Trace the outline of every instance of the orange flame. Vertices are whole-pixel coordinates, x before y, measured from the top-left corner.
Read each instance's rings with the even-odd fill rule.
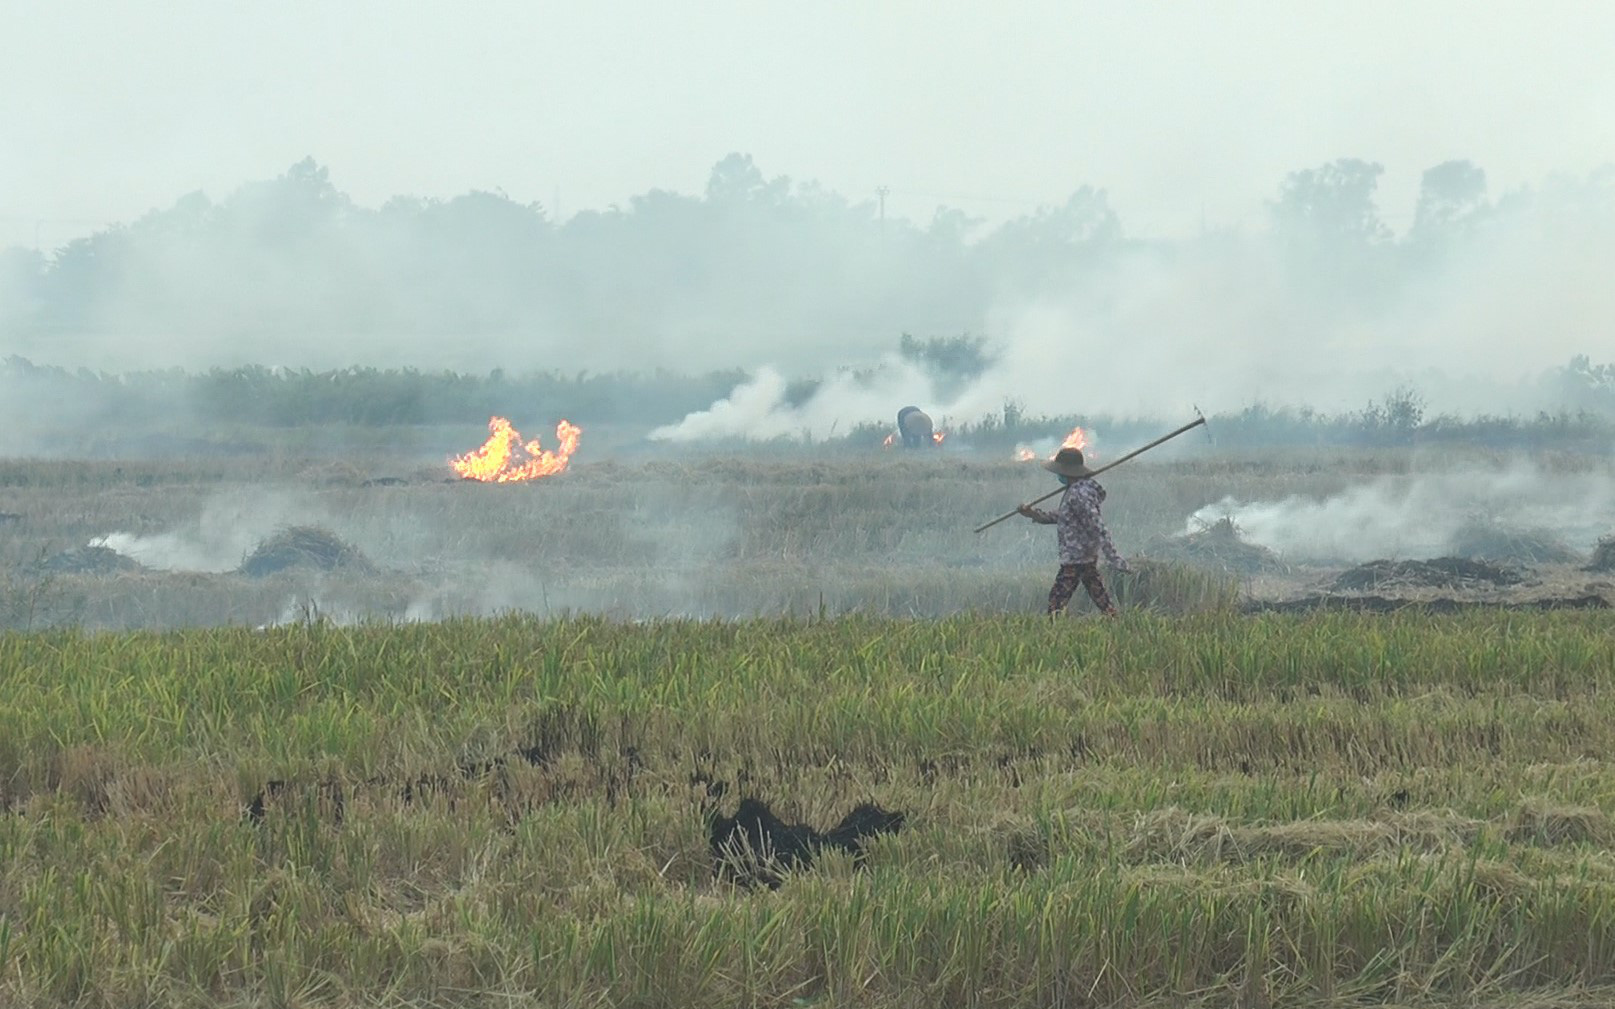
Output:
[[[1087,432],[1079,426],[1073,429],[1065,438],[1061,444],[1050,457],[1052,459],[1060,449],[1074,448],[1084,452],[1087,448],[1090,440]],[[1030,448],[1024,445],[1017,445],[1014,452],[1014,460],[1021,462],[1035,461],[1037,457],[1036,453]]]
[[[932,433],[931,437],[934,444],[941,445],[946,437],[945,432],[938,430]],[[882,443],[882,447],[889,448],[893,446],[898,436],[895,432],[886,436]]]
[[[450,460],[450,467],[463,478],[487,482],[520,482],[554,475],[565,470],[579,443],[582,428],[562,419],[555,428],[559,445],[555,451],[543,450],[538,439],[525,442],[507,419],[495,415],[489,422],[490,436],[482,446],[474,451]],[[517,453],[527,456],[526,461],[516,462]]]

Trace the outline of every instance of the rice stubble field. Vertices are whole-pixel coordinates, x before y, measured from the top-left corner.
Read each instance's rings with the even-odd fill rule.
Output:
[[[10,1005],[1096,1006],[1601,1005],[1615,997],[1614,637],[1605,609],[1247,613],[1225,575],[1161,564],[1120,621],[1035,616],[1053,544],[1020,531],[983,546],[976,570],[943,567],[927,592],[892,586],[924,620],[856,594],[778,614],[717,619],[506,612],[415,621],[384,611],[337,621],[312,610],[257,626],[252,606],[401,579],[430,584],[448,550],[406,568],[401,558],[457,534],[479,552],[529,526],[478,487],[386,487],[438,502],[449,519],[415,535],[382,502],[344,529],[332,499],[375,490],[295,476],[376,567],[334,584],[279,571],[274,588],[229,570],[62,576],[86,603],[109,606],[101,631],[50,618],[0,633],[0,1002]],[[885,484],[827,466],[815,480],[760,488],[721,537],[732,566],[705,577],[781,576],[795,554],[827,553],[877,588],[868,558],[960,539],[924,509],[992,513],[988,486],[971,493],[938,468]],[[5,506],[36,529],[33,543],[12,542],[15,571],[55,521],[60,549],[143,513],[149,537],[200,522],[217,487],[170,471],[106,480],[49,516],[27,482],[6,484]],[[1219,491],[1216,474],[1146,470],[1113,485],[1115,529],[1127,550]],[[656,520],[657,488],[642,471],[573,483],[618,530]],[[788,866],[784,851],[715,845],[715,831],[757,804],[822,843]],[[509,539],[514,564],[563,568],[589,524],[582,508],[546,513],[562,532]],[[247,620],[187,619],[173,587],[190,579]],[[147,580],[149,606],[172,606],[146,629],[115,606],[124,576]],[[596,576],[630,579],[634,547],[596,532]],[[837,846],[835,827],[862,805],[893,814],[885,829]],[[732,503],[755,469],[720,487],[711,462],[689,500]],[[991,582],[1019,594],[972,608],[965,599]],[[924,565],[889,564],[888,586]],[[947,494],[919,494],[927,479],[950,482]],[[832,522],[815,493],[847,509]]]

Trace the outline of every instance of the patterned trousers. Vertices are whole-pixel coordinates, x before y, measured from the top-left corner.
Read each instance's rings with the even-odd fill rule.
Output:
[[[1047,612],[1052,615],[1062,611],[1075,592],[1079,584],[1084,587],[1098,609],[1107,616],[1116,616],[1117,610],[1104,584],[1096,562],[1075,564],[1062,564],[1050,591]]]

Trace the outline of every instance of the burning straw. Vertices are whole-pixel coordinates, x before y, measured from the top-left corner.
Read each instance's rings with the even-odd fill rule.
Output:
[[[543,449],[538,439],[523,441],[521,435],[506,418],[495,416],[489,420],[490,435],[483,445],[474,451],[450,460],[450,467],[463,478],[485,482],[521,482],[554,475],[565,470],[580,441],[581,428],[563,419],[556,426],[558,447],[553,451]]]

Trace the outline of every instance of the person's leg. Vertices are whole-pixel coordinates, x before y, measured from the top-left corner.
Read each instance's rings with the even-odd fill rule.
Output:
[[[1118,611],[1111,598],[1101,576],[1097,562],[1073,566],[1077,576],[1098,609],[1107,616],[1116,616]]]
[[[1049,593],[1047,613],[1053,615],[1063,610],[1078,586],[1080,581],[1076,565],[1066,565],[1062,564]]]

